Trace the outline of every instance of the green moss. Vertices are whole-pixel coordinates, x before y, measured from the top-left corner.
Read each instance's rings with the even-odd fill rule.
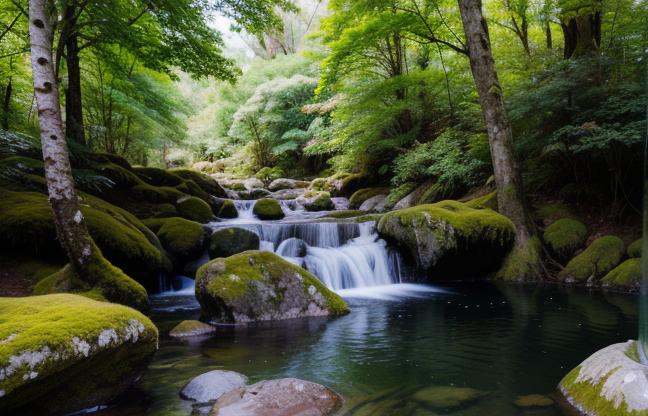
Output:
[[[561,203],[556,203],[538,208],[534,214],[534,218],[543,221],[545,225],[549,225],[554,222],[560,219],[565,218],[572,218],[574,217],[569,208],[565,205]]]
[[[0,400],[0,413],[27,405],[32,414],[65,414],[101,404],[109,400],[122,388],[141,374],[157,349],[158,331],[148,318],[135,310],[118,305],[95,301],[75,295],[61,294],[24,298],[0,298],[0,341],[0,368],[13,367],[15,371],[0,381],[0,388],[5,394]],[[33,353],[31,367],[24,360],[22,366],[17,358],[26,352]],[[88,349],[85,354],[75,347],[81,342],[87,343]],[[138,335],[128,337],[128,333]]]
[[[206,202],[196,197],[185,197],[177,202],[177,210],[181,217],[195,222],[206,223],[212,221],[213,215],[211,208]]]
[[[206,193],[213,196],[223,198],[227,198],[227,195],[225,191],[218,182],[208,175],[189,169],[173,169],[172,173],[188,181],[193,181]]]
[[[365,213],[364,211],[356,210],[345,210],[341,211],[338,211],[327,214],[322,218],[329,218],[342,219],[359,217],[364,215]]]
[[[55,264],[39,260],[31,260],[21,264],[18,269],[19,273],[26,275],[30,277],[34,283],[37,283],[49,276],[61,270],[65,265],[57,263]]]
[[[184,197],[184,194],[175,188],[167,187],[157,187],[146,184],[134,186],[131,191],[135,198],[139,200],[157,204],[164,203],[174,204],[179,198]]]
[[[578,221],[570,219],[564,218],[553,222],[544,232],[543,239],[553,253],[557,254],[562,260],[567,260],[571,258],[575,252],[585,244],[587,237],[587,229],[585,225]]]
[[[217,215],[218,217],[223,218],[237,218],[238,216],[238,212],[234,203],[230,200],[225,200],[222,206]]]
[[[335,206],[334,205],[331,199],[330,192],[321,192],[311,201],[304,204],[304,208],[308,211],[320,211],[333,210]]]
[[[417,188],[417,184],[413,182],[408,182],[397,187],[391,190],[384,201],[382,203],[385,207],[386,210],[390,210],[402,199],[412,192]]]
[[[245,191],[246,189],[245,185],[242,183],[234,183],[231,187],[231,189],[238,192],[241,191]]]
[[[141,221],[142,223],[154,233],[158,234],[157,233],[159,230],[165,223],[168,218],[152,218],[148,219],[145,219]]]
[[[172,255],[182,262],[198,256],[202,253],[204,240],[204,231],[202,226],[198,223],[181,218],[168,218],[163,220],[163,223],[157,232],[157,235],[164,248]]]
[[[620,238],[613,236],[606,236],[597,239],[582,253],[570,261],[565,268],[559,273],[558,278],[564,281],[586,282],[590,279],[597,281],[608,273],[619,264],[624,254],[625,248],[624,244]]]
[[[526,246],[522,247],[518,244],[515,244],[512,250],[505,258],[501,268],[496,275],[496,278],[510,282],[522,282],[535,281],[538,277],[542,275],[542,262],[540,254],[542,248],[538,237],[532,237]]]
[[[609,272],[601,281],[604,286],[618,286],[636,289],[640,287],[642,279],[642,260],[639,258],[634,258],[627,260],[620,265]]]
[[[0,172],[4,171],[9,168],[16,169],[26,173],[30,173],[42,176],[44,175],[44,164],[42,160],[38,160],[26,157],[18,156],[13,156],[0,160]]]
[[[641,258],[642,256],[643,244],[643,238],[640,238],[629,245],[627,252],[628,256],[632,258]]]
[[[244,295],[248,289],[249,282],[258,281],[262,282],[268,279],[277,284],[287,269],[300,275],[303,279],[303,286],[306,291],[312,285],[323,295],[327,302],[328,308],[331,316],[346,314],[350,312],[346,304],[338,295],[331,291],[320,281],[314,276],[305,270],[286,261],[273,253],[262,251],[247,251],[227,258],[218,258],[208,263],[199,269],[197,273],[197,285],[201,284],[201,280],[206,274],[207,269],[217,262],[223,263],[224,269],[216,278],[207,283],[206,291],[213,297],[220,297],[227,300],[235,300]],[[232,275],[239,277],[238,279],[231,279]]]
[[[434,203],[441,199],[442,192],[442,188],[440,184],[436,183],[429,188],[428,188],[418,202],[417,205]]]
[[[497,192],[498,191],[494,191],[490,193],[481,197],[476,198],[472,200],[465,202],[466,206],[477,209],[487,208],[497,212],[498,211]]]
[[[129,169],[123,167],[112,163],[108,163],[99,165],[98,170],[102,175],[110,179],[121,188],[131,188],[138,185],[145,185],[145,182],[135,173]]]
[[[81,280],[69,265],[52,275],[44,279],[34,287],[34,295],[42,295],[56,293],[70,293],[83,294],[87,292],[93,292],[100,295],[108,301],[131,307],[141,311],[148,311],[150,306],[146,290],[138,283],[126,275],[119,269],[106,260],[99,249],[95,245],[87,279]]]
[[[158,187],[174,187],[182,184],[186,181],[179,176],[167,171],[163,169],[148,167],[137,167],[132,170],[143,180],[150,185]]]
[[[155,217],[167,218],[168,217],[174,217],[178,216],[178,212],[175,207],[171,204],[159,204],[155,213]]]
[[[98,163],[111,163],[122,167],[129,170],[132,170],[132,167],[128,161],[123,157],[115,154],[105,153],[96,153],[89,155],[93,160]]]
[[[279,204],[276,199],[268,198],[266,199],[261,199],[254,205],[253,212],[259,219],[264,220],[276,220],[284,218],[285,215]]]
[[[580,365],[567,374],[560,383],[560,388],[567,393],[572,400],[580,407],[589,414],[594,414],[598,416],[617,416],[621,415],[636,416],[645,416],[645,412],[634,411],[628,412],[627,404],[624,400],[617,408],[613,402],[606,400],[604,396],[601,392],[604,385],[607,380],[617,369],[613,369],[604,377],[598,380],[597,384],[593,384],[589,381],[576,382],[581,369]]]
[[[385,215],[383,214],[366,214],[368,215],[363,215],[356,218],[354,222],[360,223],[372,221],[376,222],[377,225],[383,217]]]
[[[169,335],[176,337],[183,337],[200,335],[208,333],[215,332],[216,328],[212,326],[198,321],[192,320],[185,320],[178,325],[170,331]]]
[[[200,187],[192,180],[187,180],[183,185],[185,190],[181,191],[192,196],[197,197],[201,199],[206,202],[210,199],[210,195],[206,192]],[[180,189],[180,187],[177,188]]]
[[[210,259],[221,257],[228,257],[249,250],[258,250],[260,242],[258,235],[251,231],[244,229],[235,227],[232,227],[216,231],[211,236],[209,247],[209,255]]]
[[[358,208],[362,203],[371,198],[378,195],[387,195],[389,192],[389,188],[368,188],[359,190],[352,194],[349,200],[351,208]]]
[[[311,188],[317,191],[327,191],[331,189],[332,189],[332,185],[328,182],[326,178],[317,178],[311,182],[310,188]]]

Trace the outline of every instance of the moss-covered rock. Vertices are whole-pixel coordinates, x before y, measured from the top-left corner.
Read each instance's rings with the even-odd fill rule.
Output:
[[[131,190],[131,194],[136,200],[150,202],[148,203],[160,204],[165,203],[172,204],[185,195],[182,192],[174,188],[168,187],[158,187],[144,184],[134,186]]]
[[[434,204],[424,205],[385,214],[378,224],[379,235],[403,248],[422,270],[426,272],[431,279],[446,279],[480,275],[496,270],[512,245],[515,234],[515,227],[507,218],[489,209],[475,210],[455,201],[444,201]]]
[[[217,216],[221,218],[237,218],[238,216],[238,212],[234,203],[232,200],[225,200],[218,213]]]
[[[371,179],[369,175],[362,173],[358,173],[356,174],[339,174],[332,176],[329,180],[332,184],[331,195],[335,197],[349,197],[359,190],[359,189],[366,188],[371,185]]]
[[[91,236],[105,257],[114,265],[146,287],[156,286],[161,266],[162,258],[157,237],[132,215],[121,209],[89,195],[79,193],[81,209]],[[67,257],[57,241],[52,211],[46,196],[38,193],[8,191],[0,188],[0,198],[3,202],[0,206],[0,248],[7,251],[49,260],[62,261]]]
[[[597,239],[583,252],[569,262],[565,268],[559,273],[558,278],[563,281],[568,282],[596,282],[607,274],[620,264],[625,252],[625,246],[622,240],[615,236],[606,236]]]
[[[238,193],[240,199],[245,200],[258,200],[266,197],[272,194],[267,189],[256,188],[242,191]]]
[[[419,391],[412,396],[413,400],[423,403],[431,407],[445,410],[464,406],[470,403],[474,403],[489,393],[482,391],[466,387],[458,387],[432,386]]]
[[[148,318],[134,310],[120,305],[98,302],[80,296],[61,294],[26,298],[0,298],[0,402],[0,414],[12,411],[22,415],[61,415],[107,403],[137,379],[145,369],[157,349],[158,331]]]
[[[583,414],[602,416],[618,416],[625,415],[642,416],[648,414],[648,398],[645,394],[648,375],[648,368],[631,358],[637,354],[635,341],[629,341],[625,343],[614,344],[596,352],[565,376],[559,385],[559,390],[573,407]]]
[[[157,210],[154,214],[155,217],[164,218],[172,217],[176,217],[179,215],[177,210],[174,205],[170,204],[161,204],[157,206]]]
[[[165,219],[156,233],[164,249],[177,260],[181,264],[200,256],[204,250],[205,242],[205,233],[202,226],[198,223],[181,218],[174,217]]]
[[[259,249],[260,240],[257,234],[241,228],[232,227],[214,232],[211,237],[209,248],[209,255],[210,259],[228,257],[246,251]]]
[[[535,394],[530,395],[521,396],[516,399],[514,405],[522,409],[531,409],[552,406],[556,402],[550,397],[545,395]]]
[[[351,195],[349,200],[350,204],[350,208],[358,208],[368,199],[378,195],[388,195],[390,188],[366,188],[357,191]]]
[[[477,198],[465,202],[466,206],[477,209],[487,208],[492,210],[498,212],[497,191],[493,191],[493,192]]]
[[[551,252],[557,255],[561,260],[565,261],[571,259],[576,251],[582,247],[585,243],[587,238],[587,227],[582,223],[575,220],[565,218],[556,221],[546,228],[543,237],[544,240]]]
[[[162,169],[150,167],[137,167],[132,169],[140,178],[150,185],[158,187],[175,187],[184,183],[184,179],[177,175]]]
[[[418,205],[426,204],[430,204],[438,202],[442,199],[443,189],[440,184],[436,183],[426,190],[419,200]],[[475,208],[477,207],[472,207]]]
[[[194,182],[204,191],[209,195],[221,198],[226,198],[228,197],[226,192],[215,179],[206,174],[188,169],[175,169],[170,172],[188,181],[190,180]]]
[[[95,245],[87,279],[81,280],[69,264],[53,274],[41,280],[34,288],[34,295],[44,295],[58,293],[75,293],[96,300],[117,303],[145,312],[149,310],[150,305],[147,292],[143,286],[123,273],[121,269],[114,266],[104,258],[100,250]]]
[[[567,218],[574,218],[569,207],[562,203],[556,203],[554,204],[546,205],[538,208],[533,215],[535,219],[542,221],[545,226],[548,226],[554,222],[560,219]]]
[[[269,252],[255,251],[248,251],[226,258],[218,258],[208,263],[198,270],[196,282],[196,296],[201,306],[201,322],[243,322],[286,319],[309,316],[334,316],[348,313],[349,309],[340,297],[326,288],[318,279],[306,271]]]
[[[115,154],[105,153],[94,153],[90,154],[90,158],[97,163],[111,163],[119,166],[129,170],[133,170],[131,164],[123,157]]]
[[[327,211],[335,209],[335,206],[331,199],[330,192],[320,192],[319,194],[309,199],[303,203],[304,208],[308,211],[315,212],[323,211]]]
[[[264,220],[278,220],[284,218],[285,215],[279,203],[275,199],[271,198],[267,198],[258,201],[254,206],[253,212],[259,219]]]
[[[642,256],[643,244],[643,238],[640,238],[629,245],[628,250],[627,248],[627,253],[630,258],[641,258]]]
[[[344,211],[339,211],[333,212],[326,214],[323,218],[345,219],[349,218],[353,218],[363,216],[366,214],[364,211],[358,210],[342,210]]]
[[[631,258],[612,270],[601,280],[603,287],[617,289],[636,291],[640,289],[642,278],[642,259],[638,258]]]
[[[190,320],[184,320],[170,331],[169,335],[173,337],[188,337],[202,335],[215,332],[216,328],[212,326],[198,321]]]
[[[177,210],[181,217],[193,221],[201,223],[207,223],[213,220],[213,214],[210,206],[202,200],[196,197],[183,197],[177,201]]]
[[[129,169],[119,165],[111,163],[106,163],[98,166],[98,171],[103,175],[110,179],[118,186],[122,188],[131,188],[137,185],[144,185],[145,183],[137,174]]]
[[[61,263],[54,263],[38,260],[32,260],[34,259],[22,262],[18,268],[19,273],[30,277],[35,284],[46,278],[59,271],[66,265]]]

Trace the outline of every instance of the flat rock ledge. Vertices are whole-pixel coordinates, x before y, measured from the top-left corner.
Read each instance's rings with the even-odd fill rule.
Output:
[[[286,378],[274,380],[265,380],[244,388],[239,388],[226,393],[216,402],[209,415],[214,416],[327,416],[335,414],[342,407],[342,398],[334,391],[324,386],[314,383],[293,378]]]
[[[585,415],[590,416],[618,416],[627,414],[640,415],[648,415],[648,367],[638,362],[637,343],[631,340],[625,343],[614,344],[596,352],[584,361],[564,378],[559,385],[559,389],[569,403]]]

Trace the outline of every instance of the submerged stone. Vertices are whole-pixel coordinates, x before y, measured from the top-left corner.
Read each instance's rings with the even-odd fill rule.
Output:
[[[223,395],[216,403],[209,416],[326,416],[334,414],[342,405],[342,398],[332,390],[319,384],[292,378],[274,380],[265,380],[244,388],[235,389]]]
[[[215,332],[216,328],[212,326],[198,321],[190,320],[185,320],[179,324],[174,328],[170,331],[169,335],[173,337],[188,337],[202,335]]]
[[[527,408],[546,407],[550,406],[554,404],[554,400],[548,396],[537,394],[528,395],[519,397],[514,403],[515,406],[522,408]]]
[[[479,276],[496,270],[512,245],[516,229],[509,219],[489,209],[472,209],[461,203],[454,201],[444,201],[434,204],[424,205],[385,214],[378,224],[378,232],[381,237],[400,246],[431,279],[459,278]]]
[[[13,410],[18,415],[61,415],[105,404],[122,392],[140,376],[157,350],[158,331],[148,318],[135,310],[119,305],[96,301],[79,296],[66,294],[22,298],[0,298],[0,366],[0,413],[5,414]]]
[[[424,403],[431,407],[441,409],[453,408],[463,406],[477,401],[489,393],[466,387],[453,387],[435,386],[418,391],[412,397],[413,400]]]
[[[644,415],[648,414],[648,367],[641,364],[630,357],[637,354],[636,350],[637,346],[635,341],[629,341],[625,343],[614,344],[596,352],[584,361],[567,375],[559,384],[559,389],[569,403],[581,412],[590,415],[603,416]]]
[[[241,374],[231,371],[214,370],[196,377],[182,390],[180,394],[182,398],[195,401],[201,403],[213,402],[217,400],[224,394],[235,389],[246,386],[248,378]]]
[[[199,269],[196,280],[196,297],[201,306],[201,322],[245,322],[286,319],[310,316],[333,316],[348,313],[349,309],[340,297],[326,288],[318,279],[305,270],[286,261],[273,253],[260,251],[248,251],[226,258],[218,258],[208,263]]]

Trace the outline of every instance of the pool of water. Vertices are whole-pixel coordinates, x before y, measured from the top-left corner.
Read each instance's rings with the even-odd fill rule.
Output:
[[[295,377],[323,384],[336,390],[346,398],[344,414],[350,416],[431,415],[493,415],[502,416],[526,414],[553,416],[562,414],[557,407],[523,412],[512,404],[519,395],[552,393],[563,376],[597,349],[636,337],[637,329],[638,300],[636,296],[553,286],[516,286],[474,282],[447,286],[428,286],[419,291],[390,291],[370,297],[346,297],[352,313],[336,319],[317,318],[292,320],[266,324],[220,326],[214,335],[178,341],[168,336],[169,331],[182,320],[198,318],[199,307],[192,294],[152,297],[153,320],[160,330],[160,348],[137,389],[119,404],[97,413],[101,415],[121,415],[189,416],[192,403],[180,399],[179,392],[193,377],[214,369],[232,370],[247,375],[251,382],[269,378]],[[434,386],[474,388],[488,393],[480,401],[458,408],[432,408],[414,399],[416,392]],[[356,296],[352,291],[342,296]]]

